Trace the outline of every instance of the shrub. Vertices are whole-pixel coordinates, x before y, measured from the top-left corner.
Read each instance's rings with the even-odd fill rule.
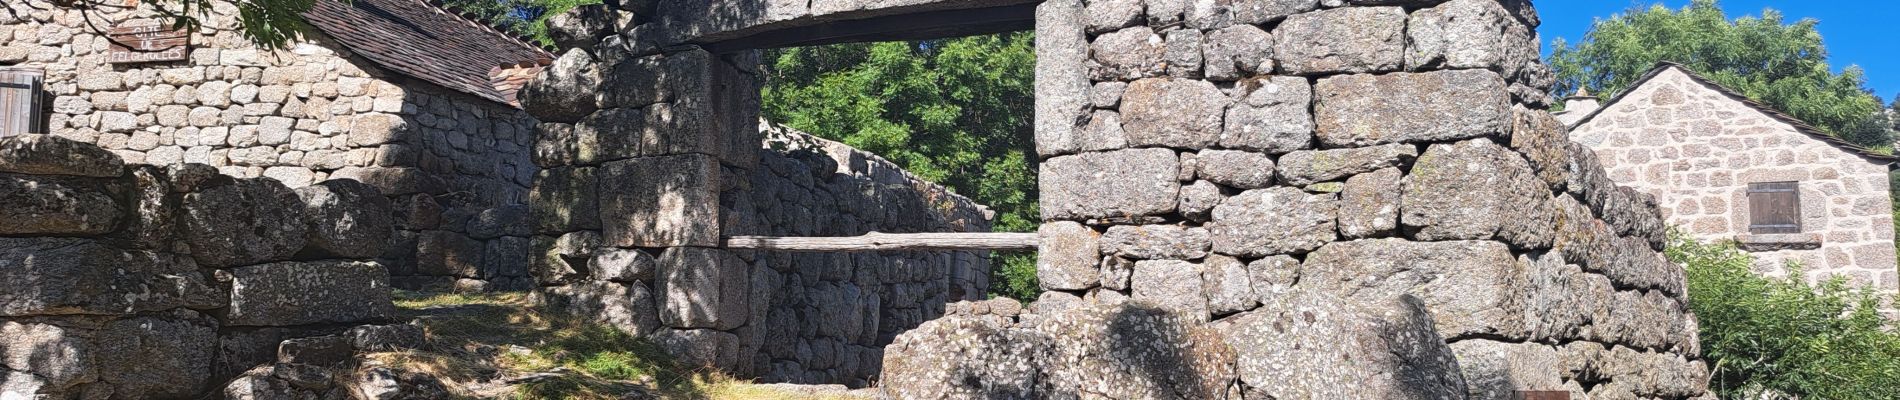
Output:
[[[1752,272],[1753,257],[1729,243],[1706,244],[1675,234],[1667,251],[1669,259],[1687,268],[1689,308],[1698,316],[1703,353],[1712,371],[1710,389],[1723,398],[1892,399],[1900,390],[1900,335],[1884,326],[1889,322],[1877,312],[1881,299],[1871,292],[1851,288],[1839,277],[1817,286],[1806,283],[1799,266],[1790,264],[1790,278],[1763,277]]]

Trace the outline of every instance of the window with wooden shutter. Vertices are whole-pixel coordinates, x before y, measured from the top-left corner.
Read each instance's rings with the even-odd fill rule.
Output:
[[[0,68],[0,137],[12,136],[27,133],[44,133],[44,115],[41,107],[43,71],[36,68]]]
[[[1750,234],[1773,234],[1800,233],[1802,229],[1801,225],[1800,198],[1797,182],[1750,183],[1748,190]]]

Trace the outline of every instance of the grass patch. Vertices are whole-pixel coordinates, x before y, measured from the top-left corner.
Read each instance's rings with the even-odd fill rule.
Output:
[[[427,346],[420,350],[371,354],[370,358],[383,364],[438,377],[457,398],[565,399],[620,399],[634,392],[670,399],[840,399],[844,397],[800,394],[740,380],[712,371],[694,369],[676,362],[653,343],[608,326],[540,312],[527,295],[518,293],[424,293],[397,290],[394,299],[401,315],[413,319],[423,327]]]

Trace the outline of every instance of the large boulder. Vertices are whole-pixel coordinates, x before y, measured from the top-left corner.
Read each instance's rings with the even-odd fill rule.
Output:
[[[696,153],[679,155],[630,159],[605,164],[598,170],[600,187],[614,189],[601,191],[599,198],[599,220],[605,244],[622,247],[720,246],[720,225],[708,221],[719,221],[720,166],[718,160],[711,156]]]
[[[181,307],[204,309],[215,308],[223,303],[221,295],[208,284],[204,275],[190,259],[161,253],[121,250],[90,239],[64,238],[0,238],[0,287],[13,288],[0,291],[0,316],[60,315],[73,314],[124,314],[166,310]]]
[[[1296,254],[1317,248],[1337,239],[1336,217],[1338,207],[1337,194],[1311,194],[1291,187],[1277,187],[1268,189],[1251,190],[1226,200],[1214,209],[1212,220],[1209,224],[1212,235],[1212,248],[1215,253],[1244,257],[1257,257],[1278,254]]]
[[[577,122],[595,111],[604,78],[595,60],[585,49],[573,48],[564,53],[537,78],[532,80],[520,90],[518,94],[522,108],[543,122]]]
[[[1238,90],[1244,90],[1244,94],[1226,111],[1223,130],[1219,141],[1222,147],[1278,154],[1312,147],[1314,125],[1311,108],[1313,98],[1312,85],[1302,78],[1296,77],[1249,78],[1240,82]]]
[[[1275,41],[1274,56],[1280,71],[1294,75],[1316,75],[1342,73],[1360,73],[1394,71],[1401,67],[1404,55],[1404,32],[1407,15],[1401,7],[1347,7],[1290,16],[1274,30]]]
[[[1082,224],[1070,221],[1058,221],[1042,225],[1038,230],[1039,244],[1036,270],[1038,283],[1045,289],[1066,290],[1083,290],[1098,284],[1098,265],[1101,261],[1100,233]]]
[[[630,284],[589,280],[566,285],[541,288],[537,294],[539,303],[568,315],[582,316],[596,322],[603,323],[635,336],[644,336],[661,328],[653,292],[640,282]]]
[[[1237,375],[1245,386],[1246,398],[1366,398],[1370,399],[1413,398],[1442,399],[1463,398],[1467,389],[1454,354],[1432,326],[1432,316],[1417,300],[1406,296],[1374,300],[1351,300],[1322,293],[1300,292],[1273,299],[1257,310],[1226,319],[1213,326],[1237,352]]]
[[[729,252],[718,249],[686,247],[675,247],[665,251],[659,259],[659,278],[656,284],[656,291],[662,297],[660,319],[668,326],[680,328],[698,328],[733,329],[745,324],[750,314],[748,299],[751,265]]]
[[[1210,82],[1172,78],[1152,78],[1135,81],[1128,86],[1122,97],[1121,116],[1128,145],[1141,147],[1156,146],[1196,149],[1210,147],[1221,140],[1223,114],[1231,100]]]
[[[1554,239],[1554,228],[1560,225],[1545,182],[1535,176],[1530,165],[1517,153],[1488,140],[1476,139],[1462,142],[1432,145],[1417,161],[1403,183],[1400,222],[1420,240],[1459,240],[1500,239],[1523,248],[1549,247]]]
[[[918,399],[1015,399],[1038,398],[1042,361],[1051,350],[1051,344],[1046,336],[1016,328],[1010,319],[994,315],[953,315],[929,321],[899,335],[884,351],[882,384],[895,398]]]
[[[386,318],[394,314],[387,271],[376,262],[327,261],[308,262],[281,262],[230,269],[231,278],[230,307],[224,311],[226,324],[240,326],[284,326],[326,323],[350,323]]]
[[[1032,329],[1049,340],[1048,354],[1038,361],[1043,373],[1042,395],[1057,398],[1087,394],[1107,398],[1148,398],[1217,399],[1226,397],[1235,380],[1235,350],[1222,340],[1218,333],[1192,316],[1176,314],[1167,309],[1137,301],[1118,305],[1089,305],[1047,317]]]
[[[304,203],[304,214],[309,226],[306,251],[344,258],[364,259],[381,255],[389,246],[394,223],[392,219],[394,212],[390,201],[372,186],[352,180],[329,180],[296,190]]]
[[[309,229],[304,216],[305,205],[297,193],[271,179],[235,179],[209,185],[185,196],[183,202],[184,236],[198,262],[209,267],[233,267],[287,259],[305,246]]]
[[[1175,210],[1180,183],[1177,179],[1179,172],[1179,157],[1170,149],[1146,148],[1071,155],[1052,158],[1042,163],[1040,177],[1041,209],[1045,220],[1125,217],[1167,214]]]
[[[199,394],[205,387],[211,375],[216,349],[218,327],[216,320],[188,311],[180,311],[169,315],[141,316],[113,321],[98,332],[95,340],[96,351],[94,361],[99,367],[100,381],[120,393],[133,393],[152,398],[183,398]]]
[[[1402,239],[1372,239],[1329,244],[1307,255],[1301,269],[1299,287],[1326,292],[1343,299],[1359,302],[1375,302],[1402,296],[1416,297],[1431,316],[1439,333],[1447,337],[1485,336],[1519,338],[1525,335],[1526,317],[1522,309],[1530,286],[1525,266],[1519,264],[1507,245],[1491,241],[1414,242]]]
[[[87,236],[101,235],[115,231],[123,216],[119,205],[98,183],[48,177],[20,176],[0,176],[0,222],[0,235],[32,235]]]
[[[93,177],[118,177],[123,173],[124,163],[118,156],[97,146],[49,135],[29,134],[0,139],[0,172],[7,172],[42,175],[63,175]]]
[[[1478,137],[1498,136],[1508,132],[1512,118],[1509,94],[1501,77],[1487,70],[1451,70],[1423,73],[1396,73],[1380,75],[1355,74],[1322,78],[1315,87],[1316,101],[1316,136],[1324,147],[1355,147],[1391,143],[1409,143],[1451,140]]]

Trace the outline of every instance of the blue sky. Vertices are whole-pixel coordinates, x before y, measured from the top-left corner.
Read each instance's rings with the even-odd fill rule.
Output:
[[[1900,1],[1890,0],[1722,0],[1721,5],[1731,18],[1743,15],[1759,16],[1764,7],[1780,10],[1789,22],[1804,18],[1814,18],[1820,21],[1818,28],[1830,53],[1830,62],[1837,71],[1849,65],[1858,65],[1865,69],[1868,86],[1884,101],[1891,101],[1900,90],[1900,29],[1894,29],[1900,22]],[[1690,0],[1539,0],[1534,2],[1542,20],[1540,31],[1548,54],[1550,42],[1560,36],[1573,43],[1581,40],[1594,20],[1620,13],[1632,6],[1645,6],[1660,3],[1672,8],[1681,8]]]

